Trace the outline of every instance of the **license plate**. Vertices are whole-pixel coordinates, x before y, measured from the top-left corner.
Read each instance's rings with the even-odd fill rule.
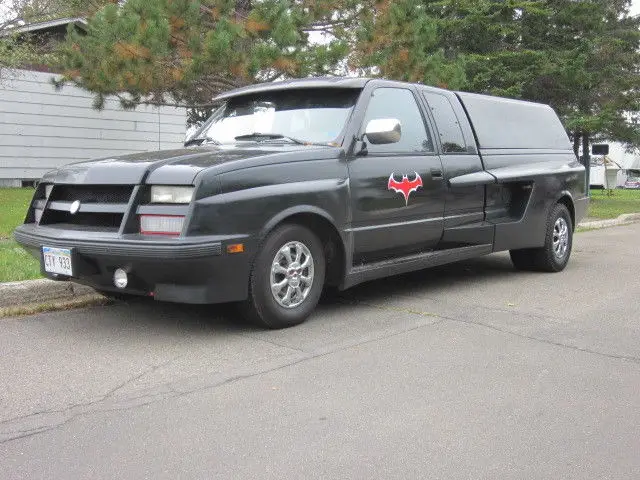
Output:
[[[49,273],[53,273],[68,276],[73,276],[71,249],[44,247],[43,245],[42,250],[43,256],[44,270]]]

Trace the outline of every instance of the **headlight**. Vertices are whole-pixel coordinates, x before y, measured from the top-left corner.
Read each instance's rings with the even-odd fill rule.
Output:
[[[194,191],[194,187],[163,186],[151,186],[151,203],[176,203],[180,204],[189,203],[192,199]]]

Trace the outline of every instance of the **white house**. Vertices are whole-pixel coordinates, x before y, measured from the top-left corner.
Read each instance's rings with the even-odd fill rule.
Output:
[[[51,82],[53,74],[23,70],[17,70],[4,75],[0,87],[0,186],[17,186],[38,179],[47,171],[62,165],[83,160],[144,151],[175,148],[182,146],[186,127],[186,110],[181,108],[141,106],[133,110],[123,110],[117,99],[107,99],[104,109],[99,111],[92,108],[92,94],[76,87],[68,86],[57,92]]]

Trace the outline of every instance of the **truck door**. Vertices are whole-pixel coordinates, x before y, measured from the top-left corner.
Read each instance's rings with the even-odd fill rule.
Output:
[[[471,126],[459,101],[453,93],[426,89],[421,92],[435,124],[444,173],[445,187],[444,230],[442,240],[439,246],[440,249],[452,248],[493,243],[493,227],[485,223],[485,185],[481,184],[451,187],[449,180],[456,177],[483,171],[483,164],[477,149]]]
[[[363,93],[363,98],[368,100],[358,136],[365,142],[366,150],[354,153],[348,164],[350,177],[354,263],[365,263],[433,249],[440,241],[443,231],[444,194],[442,164],[435,150],[432,136],[416,98],[417,93],[409,88],[377,87]],[[378,119],[397,119],[401,125],[401,136],[398,142],[385,144],[371,144],[363,134],[369,122]]]

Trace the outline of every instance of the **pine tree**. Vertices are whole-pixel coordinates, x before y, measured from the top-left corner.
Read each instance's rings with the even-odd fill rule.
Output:
[[[390,78],[415,81],[478,92],[549,103],[559,112],[576,145],[582,140],[587,153],[590,138],[597,135],[639,146],[638,114],[640,107],[640,18],[629,16],[629,0],[401,0],[375,2],[370,16],[359,27],[351,64],[363,70]]]
[[[458,88],[465,84],[465,75],[462,61],[463,57],[455,52],[451,55],[442,40],[440,19],[432,14],[430,2],[415,0],[405,0],[395,1],[386,0],[373,3],[368,10],[369,14],[363,15],[357,31],[355,44],[350,59],[350,65],[364,74],[377,75],[387,78],[414,82],[418,82],[452,88]]]
[[[95,107],[101,107],[106,95],[119,95],[125,107],[132,107],[142,102],[157,104],[179,104],[194,107],[207,107],[215,95],[226,90],[259,81],[271,81],[278,78],[330,74],[346,53],[346,42],[334,39],[324,44],[310,45],[308,33],[322,27],[324,20],[328,29],[337,29],[341,25],[334,14],[335,10],[320,2],[292,2],[280,0],[247,1],[181,0],[130,0],[120,5],[108,5],[90,18],[87,36],[71,32],[65,52],[65,81],[74,83],[96,93]],[[195,110],[195,117],[201,110]]]

